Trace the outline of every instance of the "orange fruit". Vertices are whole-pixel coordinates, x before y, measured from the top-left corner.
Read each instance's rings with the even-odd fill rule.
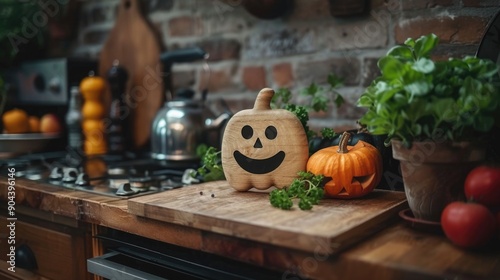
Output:
[[[2,117],[2,120],[4,128],[7,133],[26,133],[30,131],[30,127],[28,114],[24,110],[15,108],[5,112]]]
[[[47,113],[41,117],[40,124],[40,131],[43,133],[58,133],[62,131],[62,125],[59,120],[57,116],[55,114]]]
[[[40,119],[36,116],[29,116],[29,120],[28,118],[30,128],[30,132],[32,132],[36,133],[40,132]]]

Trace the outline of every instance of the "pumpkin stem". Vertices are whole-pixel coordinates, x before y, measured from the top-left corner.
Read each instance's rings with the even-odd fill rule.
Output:
[[[254,104],[253,110],[271,110],[271,108],[270,104],[274,94],[274,90],[270,88],[263,88],[259,93]]]
[[[348,153],[348,151],[347,146],[351,136],[351,133],[347,131],[345,131],[341,136],[339,143],[339,147],[337,151],[339,153]]]

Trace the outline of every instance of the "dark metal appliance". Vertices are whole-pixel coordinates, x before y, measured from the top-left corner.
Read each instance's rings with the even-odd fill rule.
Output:
[[[87,260],[87,267],[89,272],[110,279],[128,279],[133,280],[146,279],[150,280],[173,279],[201,279],[248,280],[252,279],[259,280],[281,279],[286,275],[281,272],[270,270],[199,251],[180,247],[112,229],[108,229],[97,237],[103,244],[106,249],[104,255]]]
[[[97,64],[96,60],[63,57],[61,58],[56,58],[33,61],[26,61],[19,64],[8,69],[1,69],[7,91],[7,102],[5,110],[16,108],[23,109],[31,115],[40,117],[44,114],[49,113],[55,114],[62,123],[67,112],[69,100],[69,93],[71,86],[78,86],[81,80],[88,75],[89,71],[95,71]],[[50,146],[55,148],[66,146],[67,142],[66,131],[64,131],[57,142]]]
[[[58,58],[24,62],[17,66],[6,70],[4,74],[6,82],[9,88],[9,100],[16,104],[43,105],[67,105],[69,96],[69,90],[72,85],[78,85],[83,78],[88,75],[89,71],[95,71],[97,64],[95,61],[64,57]]]

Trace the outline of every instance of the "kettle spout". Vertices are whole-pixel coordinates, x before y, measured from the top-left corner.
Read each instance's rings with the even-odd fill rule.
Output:
[[[222,137],[224,132],[225,126],[232,115],[232,114],[225,112],[220,115],[214,119],[207,119],[205,122],[205,143],[211,146],[215,147],[220,150],[222,143]]]
[[[205,125],[207,129],[218,129],[222,127],[231,116],[231,114],[226,112],[227,113],[222,113],[221,115],[214,119],[208,119],[205,121]]]

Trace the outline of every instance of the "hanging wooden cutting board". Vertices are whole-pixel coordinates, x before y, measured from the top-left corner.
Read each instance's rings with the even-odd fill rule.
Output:
[[[105,78],[108,71],[112,66],[115,60],[119,60],[119,65],[124,67],[128,73],[128,80],[126,93],[127,107],[131,110],[126,130],[131,131],[131,145],[134,150],[140,150],[148,146],[151,132],[151,124],[157,112],[164,103],[164,88],[162,80],[162,66],[159,60],[161,49],[161,40],[148,23],[141,12],[139,0],[121,0],[119,4],[116,21],[101,51],[99,61],[99,75]],[[104,97],[105,105],[108,109],[111,101],[111,94],[108,89]]]

